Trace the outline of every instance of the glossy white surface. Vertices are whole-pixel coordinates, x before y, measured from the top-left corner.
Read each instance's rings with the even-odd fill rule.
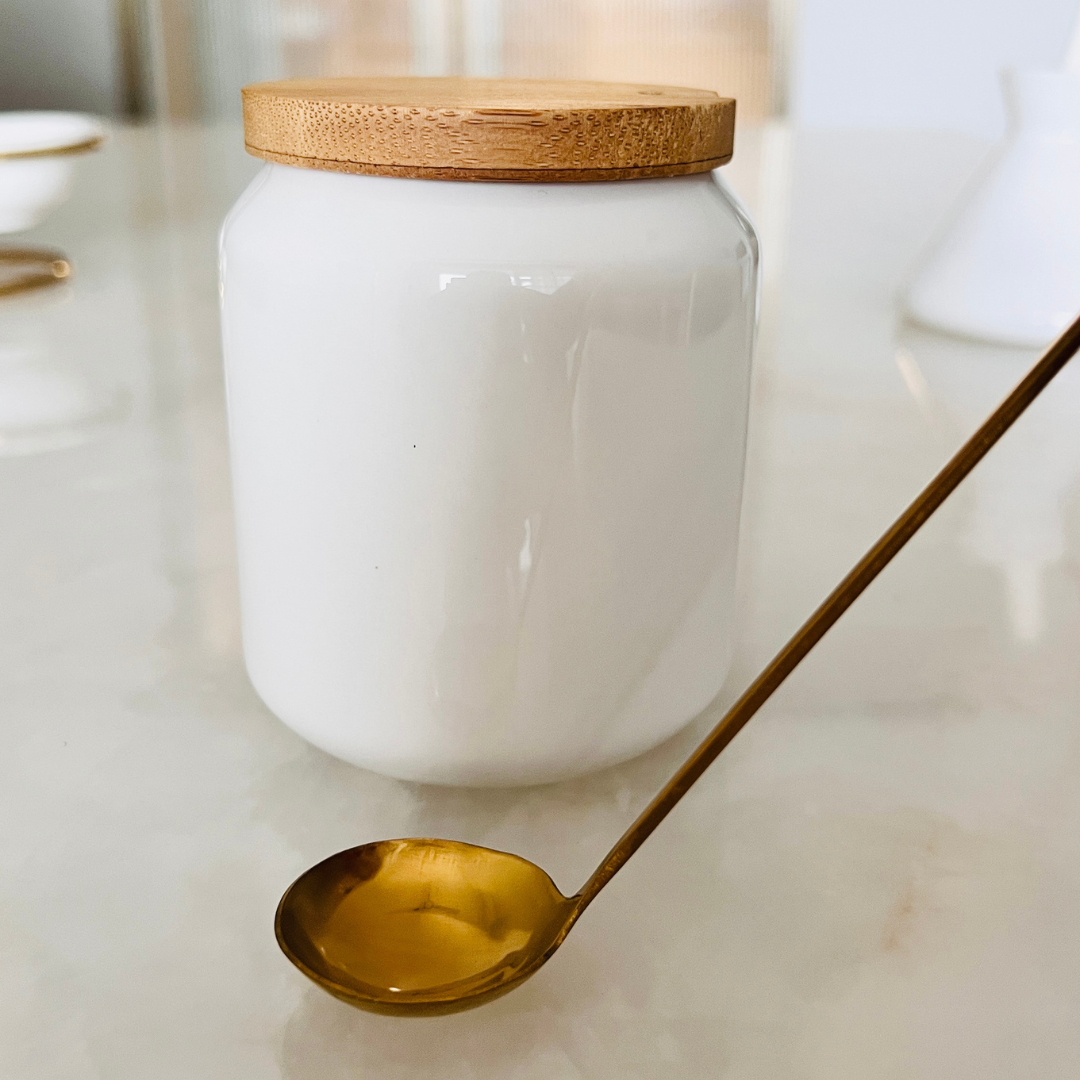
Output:
[[[254,686],[273,711],[312,743],[346,760],[403,779],[460,785],[513,785],[561,780],[632,757],[671,736],[704,708],[723,684],[729,662],[757,283],[756,238],[717,178],[706,175],[606,184],[480,184],[356,176],[274,165],[265,167],[228,217],[222,235],[222,315],[245,658]]]
[[[67,301],[37,315],[38,339],[93,386],[126,390],[129,414],[76,447],[0,460],[0,1077],[28,1080],[367,1080],[702,1080],[1075,1080],[1080,1068],[1080,502],[1077,374],[1057,384],[851,612],[599,899],[551,963],[523,989],[477,1012],[416,1023],[358,1014],[309,985],[277,951],[270,924],[278,895],[303,868],[340,848],[387,836],[438,834],[506,848],[538,860],[564,889],[575,889],[696,737],[692,729],[642,758],[585,779],[526,791],[453,791],[388,780],[332,759],[291,733],[262,706],[245,678],[240,655],[214,269],[219,218],[254,172],[233,135],[126,136],[86,162],[86,186],[32,239],[65,247],[77,266]],[[952,451],[1032,355],[959,342],[897,323],[894,298],[932,220],[949,206],[986,146],[901,132],[758,138],[745,132],[732,167],[764,231],[766,294],[752,418],[738,626],[730,698]],[[1,303],[0,338],[8,340],[15,307]],[[1012,576],[1008,562],[1040,566]]]
[[[77,161],[73,155],[49,153],[104,137],[104,128],[95,118],[75,113],[40,111],[0,112],[0,234],[18,232],[31,228],[44,220],[48,213],[69,198]],[[42,157],[10,158],[4,155],[46,153]]]

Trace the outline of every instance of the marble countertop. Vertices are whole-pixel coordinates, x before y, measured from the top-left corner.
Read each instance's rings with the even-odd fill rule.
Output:
[[[216,303],[215,249],[217,222],[258,165],[243,155],[236,130],[120,131],[105,151],[84,161],[75,198],[21,243],[56,243],[76,265],[71,285],[0,305],[0,1076],[20,1079],[548,1080],[723,1077],[727,1080],[1074,1080],[1080,1067],[1080,372],[1067,371],[822,644],[583,918],[557,957],[525,987],[477,1012],[416,1022],[357,1013],[306,982],[278,952],[270,925],[279,894],[302,869],[340,848],[395,835],[445,835],[519,852],[546,867],[566,892],[574,890],[716,714],[639,760],[578,781],[544,788],[482,792],[414,786],[366,773],[313,750],[271,716],[249,687],[240,656]],[[742,132],[731,174],[763,231],[766,276],[741,555],[739,643],[735,668],[717,708],[730,700],[1033,360],[1033,354],[947,339],[902,323],[894,299],[931,229],[987,148],[951,135],[797,132],[778,127]],[[29,432],[3,411],[29,393],[54,419]]]

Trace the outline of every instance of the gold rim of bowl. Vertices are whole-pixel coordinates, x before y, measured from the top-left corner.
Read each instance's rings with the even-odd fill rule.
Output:
[[[98,135],[82,141],[59,147],[52,147],[36,150],[5,152],[0,152],[0,160],[8,160],[79,154],[92,151],[99,147],[104,141],[105,135]]]

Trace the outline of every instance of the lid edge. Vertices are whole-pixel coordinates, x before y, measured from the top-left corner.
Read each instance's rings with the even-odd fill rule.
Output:
[[[548,183],[617,181],[678,176],[709,172],[730,162],[733,154],[694,161],[630,167],[561,169],[554,167],[542,167],[519,169],[493,168],[462,168],[438,166],[392,165],[338,159],[312,158],[266,150],[245,143],[245,150],[251,155],[271,163],[342,174],[384,176],[411,179],[454,181]]]

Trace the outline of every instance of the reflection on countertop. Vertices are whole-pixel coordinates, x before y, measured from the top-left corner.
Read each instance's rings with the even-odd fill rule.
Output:
[[[84,187],[31,239],[61,245],[76,266],[67,298],[16,330],[13,309],[0,304],[0,342],[45,343],[45,359],[124,409],[85,441],[0,459],[0,992],[0,1075],[23,1078],[92,1077],[482,1080],[723,1076],[749,1080],[1073,1077],[1080,1071],[1080,738],[1080,571],[1080,371],[1067,371],[854,609],[599,900],[546,970],[519,991],[480,1011],[415,1023],[356,1013],[307,984],[278,953],[270,925],[279,893],[303,868],[335,850],[381,837],[440,834],[519,852],[548,868],[563,889],[575,888],[711,719],[639,759],[574,783],[480,793],[398,783],[332,760],[290,733],[255,699],[240,662],[214,258],[219,218],[255,168],[228,128],[126,131],[86,166]],[[729,700],[1019,376],[1031,356],[938,336],[898,322],[894,298],[934,216],[945,209],[986,148],[942,135],[793,133],[744,131],[732,176],[762,226],[767,285],[752,414],[735,665],[721,701]]]
[[[79,341],[68,341],[58,347],[49,339],[57,307],[69,299],[63,290],[51,290],[45,293],[6,298],[0,311],[0,456],[20,456],[77,446],[126,418],[130,396],[108,376],[94,371],[94,358],[83,350]]]
[[[1080,367],[1070,365],[1057,377],[1052,391],[1036,402],[999,453],[992,454],[970,480],[975,502],[963,543],[974,558],[1000,572],[1013,634],[1021,642],[1037,642],[1047,630],[1046,577],[1067,555],[1065,506],[1080,471]],[[938,407],[965,432],[974,428],[1022,377],[1038,357],[1037,351],[990,346],[939,335],[907,326],[899,337],[896,361],[909,387],[925,407]]]

